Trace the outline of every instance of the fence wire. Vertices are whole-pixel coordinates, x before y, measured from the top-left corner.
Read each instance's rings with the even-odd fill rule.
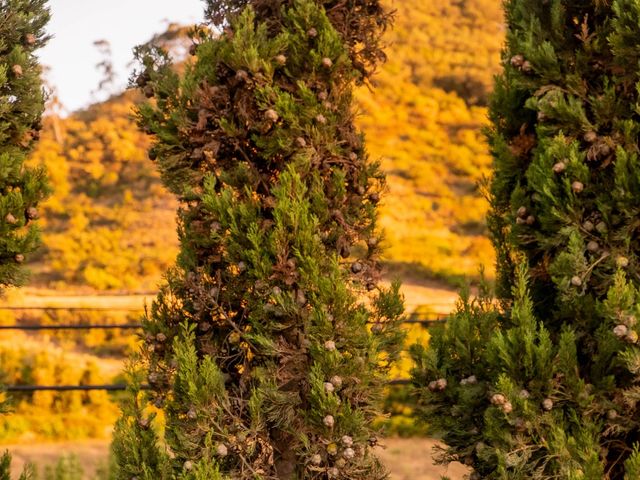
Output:
[[[30,324],[0,325],[0,331],[42,331],[49,330],[53,331],[64,330],[112,330],[116,329],[127,330],[138,330],[144,326],[140,323],[128,323],[124,324],[62,324],[54,325]],[[124,391],[128,389],[128,384],[107,384],[103,385],[13,385],[0,386],[0,390],[12,393],[30,393],[42,391],[62,392],[85,391],[102,391],[113,392]],[[124,308],[58,307],[12,307],[2,306],[0,311],[34,311],[61,310],[73,312],[78,311],[140,311],[134,309]],[[426,328],[446,322],[448,315],[440,314],[431,315],[427,314],[413,313],[401,323],[406,324],[418,324]],[[403,386],[410,385],[411,381],[407,379],[393,379],[386,384],[390,386]],[[150,385],[141,385],[140,390],[151,390]]]

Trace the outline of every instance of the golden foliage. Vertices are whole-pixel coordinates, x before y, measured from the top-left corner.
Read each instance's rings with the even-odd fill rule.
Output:
[[[0,442],[30,441],[36,439],[69,439],[106,437],[110,432],[110,425],[117,419],[118,409],[107,393],[99,391],[85,392],[57,392],[42,391],[33,393],[12,395],[13,412],[9,415],[0,417]],[[110,383],[120,364],[107,369],[108,363],[90,355],[67,352],[61,347],[48,340],[34,341],[25,336],[12,334],[0,336],[0,363],[2,367],[0,383],[12,385],[84,385]]]
[[[131,115],[132,95],[126,94],[64,119],[48,117],[43,137],[31,161],[47,165],[55,195],[44,205],[43,224],[45,249],[35,269],[34,284],[52,286],[62,289],[75,286],[88,286],[98,290],[118,289],[137,290],[154,289],[162,273],[174,260],[177,249],[174,216],[177,202],[161,186],[154,166],[147,158],[148,138],[138,130]]]
[[[417,1],[397,2],[392,5],[397,9],[396,26],[387,36],[389,60],[376,78],[374,91],[363,89],[358,94],[362,111],[359,123],[366,133],[368,147],[373,157],[380,157],[388,175],[389,193],[383,204],[382,225],[386,231],[389,248],[388,257],[392,271],[402,275],[425,276],[450,280],[465,275],[475,275],[481,262],[493,267],[493,251],[485,233],[484,218],[487,206],[476,185],[489,170],[491,159],[481,130],[487,123],[486,103],[494,75],[498,70],[503,33],[501,3],[497,0],[432,0],[428,2]]]

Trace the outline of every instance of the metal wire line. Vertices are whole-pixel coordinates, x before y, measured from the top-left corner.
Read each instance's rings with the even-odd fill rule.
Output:
[[[64,324],[44,325],[40,324],[28,325],[0,325],[0,331],[5,330],[31,331],[52,330],[90,330],[101,329],[105,330],[118,329],[138,329],[142,328],[142,324],[136,323],[129,324]]]
[[[41,391],[68,392],[75,391],[103,391],[114,392],[127,390],[128,386],[124,384],[108,384],[104,385],[14,385],[2,386],[0,390],[13,393],[29,393]],[[0,331],[24,331],[63,330],[96,330],[100,329],[107,330],[114,329],[133,330],[143,328],[141,323],[129,323],[127,324],[69,324],[47,325],[38,324],[32,325],[0,325]],[[429,315],[412,314],[402,324],[417,324],[427,327],[445,323],[447,315]],[[109,309],[82,307],[56,307],[52,308],[46,307],[0,307],[0,310],[56,310],[79,311],[104,310],[116,311],[129,311],[129,309]],[[404,386],[412,383],[409,379],[395,379],[388,382],[388,386]],[[140,390],[150,390],[150,385],[141,385]]]

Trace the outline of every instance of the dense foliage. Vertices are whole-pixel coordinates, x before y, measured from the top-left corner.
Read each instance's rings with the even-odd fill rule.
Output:
[[[375,213],[385,181],[377,163],[369,160],[361,136],[354,125],[352,88],[365,81],[382,55],[377,40],[389,17],[375,0],[323,6],[314,1],[269,2],[257,0],[231,19],[222,36],[199,30],[194,33],[196,59],[180,77],[161,48],[143,48],[138,51],[143,68],[135,82],[155,101],[139,107],[140,125],[156,138],[149,155],[157,161],[164,183],[179,199],[180,256],[147,317],[145,353],[154,404],[165,413],[164,439],[172,457],[162,451],[136,396],[118,425],[114,446],[120,464],[120,478],[179,478],[382,479],[387,474],[373,454],[377,431],[370,424],[378,413],[386,374],[402,336],[397,327],[402,308],[396,285],[387,291],[378,286],[380,245]]]
[[[22,267],[27,255],[33,252],[39,244],[38,231],[33,221],[39,217],[37,205],[48,193],[44,169],[26,168],[25,160],[40,132],[44,100],[40,76],[41,70],[34,52],[46,43],[44,28],[49,19],[49,12],[46,6],[46,0],[0,0],[0,296],[5,287],[19,285],[24,281],[25,273]],[[0,477],[9,478],[10,459],[7,454],[0,459]],[[0,415],[7,409],[4,398],[0,398]]]
[[[40,133],[44,100],[40,76],[41,70],[34,52],[46,42],[44,28],[49,19],[49,12],[46,6],[46,0],[2,0],[0,4],[0,288],[20,284],[24,279],[23,265],[27,256],[38,247],[38,230],[33,222],[38,216],[37,204],[48,194],[44,169],[30,169],[25,166],[25,161]]]
[[[640,5],[633,1],[551,1],[544,4],[527,0],[511,0],[506,3],[508,30],[503,75],[499,77],[491,106],[492,130],[489,138],[494,159],[494,175],[491,185],[490,229],[498,257],[497,302],[486,291],[477,300],[462,299],[457,315],[432,340],[430,351],[417,350],[416,380],[423,385],[424,410],[435,431],[441,432],[448,446],[443,460],[460,460],[475,468],[474,478],[535,479],[634,479],[640,477],[638,408],[640,373],[637,317],[639,300],[637,222],[640,194],[638,148],[638,32]]]

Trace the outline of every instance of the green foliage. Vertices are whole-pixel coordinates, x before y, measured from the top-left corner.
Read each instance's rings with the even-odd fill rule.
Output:
[[[40,77],[41,70],[34,52],[46,43],[44,28],[50,18],[46,0],[1,0],[0,5],[0,93],[0,183],[0,295],[5,287],[22,284],[26,276],[22,267],[27,255],[32,253],[39,245],[38,231],[33,221],[38,217],[37,204],[48,194],[44,169],[32,169],[25,166],[25,160],[40,132],[44,101]],[[10,456],[0,458],[0,479],[9,480]],[[0,398],[0,411],[5,409]],[[21,476],[26,479],[28,471]]]
[[[222,37],[195,31],[196,57],[181,76],[174,70],[165,51],[152,47],[137,51],[144,68],[135,82],[156,99],[139,107],[139,123],[156,137],[152,150],[164,182],[182,203],[179,212],[180,256],[146,318],[144,360],[152,390],[150,400],[163,411],[166,424],[162,439],[171,455],[140,424],[144,403],[126,409],[115,440],[120,477],[191,478],[319,478],[386,479],[386,473],[371,451],[378,431],[370,423],[379,415],[384,383],[404,337],[398,327],[403,308],[396,284],[387,289],[378,288],[380,247],[375,210],[385,182],[377,164],[369,160],[361,136],[353,125],[353,86],[365,80],[373,60],[381,57],[375,32],[389,20],[373,1],[365,14],[359,2],[339,5],[329,14],[313,0],[294,0],[273,11],[270,2],[257,1],[233,19]],[[356,37],[365,42],[357,46],[351,42]]]
[[[78,458],[73,455],[60,457],[54,465],[47,465],[43,468],[39,468],[33,464],[28,464],[25,468],[24,472],[19,476],[18,480],[83,480],[87,478]],[[11,480],[9,473],[10,460],[10,455],[6,452],[0,459],[0,480]],[[94,477],[95,480],[113,480],[108,468],[99,468]]]
[[[639,440],[637,389],[640,360],[638,344],[638,249],[635,240],[639,196],[637,148],[637,63],[632,59],[638,42],[636,17],[640,7],[634,2],[569,2],[557,0],[542,4],[525,0],[506,1],[508,28],[503,74],[498,78],[491,108],[492,129],[489,138],[494,158],[494,174],[489,188],[491,205],[489,224],[498,259],[497,301],[486,303],[465,301],[444,331],[434,336],[432,349],[416,349],[416,381],[425,387],[421,392],[424,411],[434,431],[442,434],[447,446],[442,461],[460,460],[475,468],[474,478],[501,479],[621,479],[636,476],[637,454],[632,448]],[[475,345],[473,357],[464,348]]]
[[[640,453],[637,445],[635,445],[632,453],[625,463],[625,480],[629,480],[640,477]]]
[[[22,267],[27,255],[32,253],[38,246],[38,232],[33,220],[38,217],[37,205],[48,193],[44,169],[26,168],[25,160],[39,134],[44,103],[39,66],[34,51],[44,45],[47,39],[44,34],[44,28],[49,19],[49,12],[46,6],[46,0],[4,0],[0,5],[0,89],[3,93],[0,97],[0,288],[22,283],[25,276]]]
[[[0,456],[0,480],[11,480],[11,458],[10,453],[6,452]],[[27,465],[17,480],[37,480],[35,468],[33,465]]]
[[[75,456],[72,455],[60,458],[53,466],[46,466],[44,469],[43,476],[41,477],[36,476],[34,480],[40,478],[43,480],[82,480],[84,477],[84,472],[78,460]]]
[[[122,414],[116,423],[113,438],[112,448],[114,463],[111,480],[128,480],[135,477],[144,480],[171,478],[169,468],[169,458],[166,452],[161,451],[159,444],[159,437],[152,424],[156,414],[147,413],[142,405],[146,404],[146,399],[139,389],[145,375],[138,369],[132,365],[128,370],[131,394],[125,398],[122,404]]]

